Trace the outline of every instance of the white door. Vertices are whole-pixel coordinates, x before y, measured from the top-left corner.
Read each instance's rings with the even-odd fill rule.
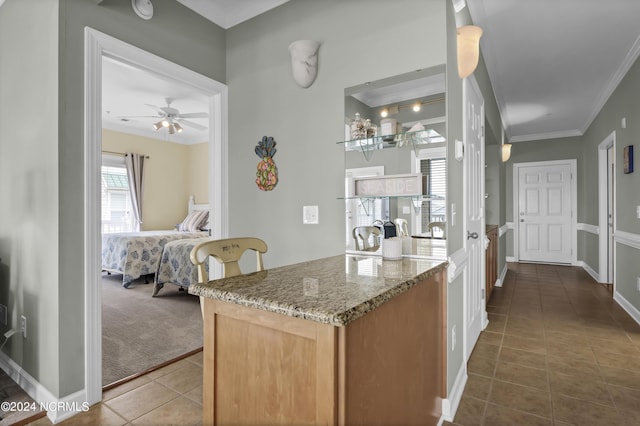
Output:
[[[481,92],[472,78],[467,78],[464,83],[463,92],[464,111],[463,115],[464,125],[464,189],[466,193],[464,202],[466,237],[466,250],[468,258],[467,270],[464,276],[465,300],[465,355],[468,360],[485,323],[486,313],[484,299],[485,274],[484,223],[484,104]]]
[[[614,242],[613,238],[614,228],[614,180],[615,173],[614,164],[615,155],[613,146],[610,146],[607,150],[607,260],[608,264],[607,273],[607,277],[603,277],[607,283],[614,283]]]
[[[572,167],[571,163],[550,163],[527,166],[521,164],[518,168],[518,222],[519,260],[523,261],[557,263],[571,263],[572,257]]]

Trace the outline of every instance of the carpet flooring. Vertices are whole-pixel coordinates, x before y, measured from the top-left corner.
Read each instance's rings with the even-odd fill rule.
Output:
[[[102,304],[103,386],[139,373],[194,350],[202,347],[202,320],[198,297],[189,294],[185,291],[178,291],[178,286],[166,285],[157,297],[152,297],[153,283],[144,284],[144,279],[135,280],[128,289],[122,288],[122,276],[117,274],[109,275],[103,272],[102,283]]]

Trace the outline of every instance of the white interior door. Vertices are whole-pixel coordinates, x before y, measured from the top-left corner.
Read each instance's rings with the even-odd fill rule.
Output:
[[[465,150],[464,155],[465,193],[464,202],[466,237],[466,250],[468,258],[467,270],[464,276],[465,296],[465,355],[468,360],[485,323],[486,313],[484,299],[485,272],[484,225],[484,104],[481,92],[472,78],[467,78],[464,83],[463,90],[464,114],[464,136]]]
[[[572,163],[563,163],[549,162],[531,166],[522,165],[518,166],[518,226],[519,260],[523,261],[557,263],[572,263],[572,209],[573,200],[572,187]]]

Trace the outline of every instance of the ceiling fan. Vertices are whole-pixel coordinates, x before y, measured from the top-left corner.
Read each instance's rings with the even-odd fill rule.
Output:
[[[164,101],[168,104],[162,108],[151,104],[144,104],[148,107],[154,110],[157,115],[151,116],[142,116],[145,117],[159,118],[160,120],[153,124],[154,130],[159,130],[163,128],[167,128],[169,134],[180,133],[184,130],[182,126],[191,127],[198,130],[206,130],[207,127],[185,119],[192,118],[206,118],[210,115],[206,112],[186,113],[181,113],[178,109],[171,107],[172,99],[167,97]]]

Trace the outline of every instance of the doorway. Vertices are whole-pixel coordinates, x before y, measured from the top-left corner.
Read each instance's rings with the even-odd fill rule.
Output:
[[[601,142],[598,147],[599,177],[599,282],[612,284],[614,281],[614,252],[613,235],[615,231],[615,149],[616,133],[614,131]]]
[[[209,179],[210,184],[209,192],[212,238],[223,238],[228,234],[227,187],[226,159],[227,155],[227,87],[223,84],[119,40],[87,27],[85,33],[85,192],[85,256],[84,260],[85,288],[85,379],[86,400],[90,405],[102,400],[102,379],[101,286],[101,266],[100,198],[101,134],[102,130],[101,73],[103,57],[108,57],[189,85],[209,97]],[[218,267],[213,272],[214,276],[222,276]]]
[[[522,163],[514,164],[514,223],[516,243],[514,245],[517,261],[566,264],[574,264],[576,257],[576,207],[577,203],[576,192],[576,159],[555,161]]]
[[[466,232],[465,248],[468,258],[468,266],[464,273],[464,288],[465,334],[464,343],[465,361],[468,361],[481,332],[487,323],[487,317],[485,303],[485,249],[484,245],[485,235],[484,196],[484,163],[485,159],[484,144],[484,100],[481,92],[474,78],[470,77],[465,79],[463,86],[463,99],[464,111],[463,115],[464,155],[463,161],[464,187],[464,228]]]

